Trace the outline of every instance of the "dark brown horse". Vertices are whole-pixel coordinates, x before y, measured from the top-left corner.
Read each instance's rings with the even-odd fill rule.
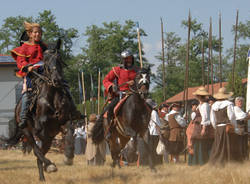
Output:
[[[49,150],[53,139],[61,130],[62,126],[66,126],[67,130],[65,145],[65,157],[68,164],[73,163],[74,151],[74,144],[72,118],[72,105],[70,102],[63,78],[63,72],[62,68],[63,62],[61,58],[59,50],[61,42],[60,39],[54,46],[50,46],[44,53],[44,75],[40,75],[34,71],[32,74],[36,76],[32,82],[37,83],[33,87],[32,93],[33,99],[32,98],[33,107],[30,111],[30,117],[28,123],[28,127],[22,130],[18,128],[17,123],[20,122],[20,114],[21,102],[18,103],[15,110],[15,121],[10,132],[16,132],[6,141],[13,144],[16,144],[20,137],[25,136],[32,147],[37,158],[37,163],[39,171],[39,180],[45,180],[44,174],[44,170],[48,172],[53,172],[57,171],[55,164],[45,157],[46,154]],[[41,142],[41,147],[38,146],[34,138],[35,136],[39,138]],[[35,127],[40,127],[38,132]]]
[[[155,170],[154,165],[152,159],[152,151],[150,146],[148,137],[146,133],[148,129],[148,124],[150,120],[151,114],[151,110],[145,102],[145,98],[148,93],[150,81],[149,70],[144,68],[137,72],[135,80],[135,85],[131,88],[131,92],[127,95],[129,95],[124,103],[120,108],[115,118],[113,126],[111,126],[111,136],[108,141],[110,149],[113,162],[112,166],[118,165],[120,168],[120,154],[121,150],[125,147],[130,138],[124,131],[128,126],[135,133],[134,140],[136,140],[136,136],[144,137],[145,146],[147,150],[149,157],[149,165],[152,170]],[[104,140],[104,135],[108,128],[106,125],[107,119],[102,117],[106,110],[104,108],[104,112],[100,116],[95,125],[93,129],[92,135],[93,142],[97,144]]]

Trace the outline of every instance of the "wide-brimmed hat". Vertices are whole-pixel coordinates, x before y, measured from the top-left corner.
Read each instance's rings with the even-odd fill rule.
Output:
[[[95,122],[97,119],[97,115],[95,114],[90,114],[89,119],[90,122]]]
[[[230,98],[233,94],[233,92],[227,92],[227,91],[225,87],[223,87],[219,89],[217,93],[213,95],[214,98],[219,100],[222,99],[226,99]]]
[[[210,95],[208,92],[205,87],[200,87],[192,94],[195,95],[206,96]]]

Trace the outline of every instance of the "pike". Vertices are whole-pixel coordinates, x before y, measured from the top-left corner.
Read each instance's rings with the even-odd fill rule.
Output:
[[[211,85],[212,95],[214,94],[213,81],[213,74],[214,76],[213,71],[213,63],[212,48],[212,19],[210,16],[210,21],[209,36],[209,59],[211,67]]]
[[[188,38],[187,42],[186,59],[186,67],[184,83],[184,91],[183,96],[184,108],[185,114],[187,117],[187,111],[188,95],[188,88],[189,84],[188,86],[189,68],[189,49],[190,39],[191,23],[191,16],[190,11],[189,9],[188,24]],[[186,163],[186,150],[185,152],[184,159]],[[184,136],[184,142],[186,142],[186,136]]]
[[[190,12],[189,10],[188,25],[188,37],[187,44],[186,57],[185,66],[186,68],[185,72],[184,87],[184,92],[183,97],[184,107],[185,115],[187,112],[187,107],[188,91],[188,81],[189,73],[188,75],[189,71],[189,52],[190,38],[191,22],[191,17]]]
[[[221,30],[221,13],[219,13],[219,72],[220,86],[221,89],[222,85],[222,52],[221,54],[222,47],[221,49],[222,45]]]
[[[233,89],[233,93],[235,90],[235,71],[236,55],[237,39],[238,22],[238,18],[239,10],[237,10],[236,18],[235,31],[234,46],[234,51],[233,60],[232,73],[232,77]]]
[[[202,85],[205,86],[205,78],[204,65],[204,37],[202,40]]]
[[[83,102],[83,107],[85,118],[85,122],[87,122],[87,118],[86,105],[86,100],[85,87],[84,78],[84,74],[85,73],[81,72],[82,82],[82,90],[83,96],[83,100],[82,104]]]
[[[140,35],[139,22],[136,23],[137,28],[137,32],[138,44],[139,51],[140,63],[140,67],[143,68],[142,58],[141,47]]]
[[[248,59],[247,57],[248,63],[248,72],[247,85],[247,89],[246,104],[246,111],[249,112],[250,110],[250,47],[248,51],[248,57],[247,55]],[[250,120],[248,120],[248,125],[250,124]]]
[[[99,116],[100,112],[100,92],[101,88],[100,90],[101,86],[101,74],[100,69],[99,67],[98,76],[98,103],[97,112]]]
[[[162,78],[163,92],[163,99],[164,97],[163,101],[164,100],[166,99],[166,95],[165,80],[165,63],[164,48],[164,38],[163,25],[162,18],[160,19],[161,21],[161,32],[162,48],[162,70],[163,74]]]

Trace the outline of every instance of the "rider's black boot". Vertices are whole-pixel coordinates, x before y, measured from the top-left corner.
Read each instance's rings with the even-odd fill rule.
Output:
[[[20,116],[21,121],[20,122],[18,125],[19,128],[23,129],[27,127],[28,116],[30,100],[30,92],[25,92],[22,96],[22,100]]]

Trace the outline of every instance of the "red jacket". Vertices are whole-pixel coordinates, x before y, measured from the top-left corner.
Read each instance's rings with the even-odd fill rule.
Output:
[[[106,95],[109,90],[109,89],[112,85],[114,80],[117,79],[118,83],[118,85],[120,85],[124,83],[135,79],[136,74],[136,70],[134,69],[128,70],[124,68],[117,66],[118,67],[113,67],[111,71],[106,75],[103,81],[103,86],[104,84]],[[129,90],[129,85],[127,84],[120,86],[120,91],[124,91]]]
[[[33,64],[37,63],[43,59],[43,52],[41,46],[38,44],[34,44],[34,45],[27,43],[23,43],[22,46],[16,48],[11,51],[12,56],[15,60],[17,64],[17,66],[19,70],[16,74],[18,77],[23,77],[27,75],[27,73],[23,72],[22,71],[23,67],[24,67],[29,64]]]

